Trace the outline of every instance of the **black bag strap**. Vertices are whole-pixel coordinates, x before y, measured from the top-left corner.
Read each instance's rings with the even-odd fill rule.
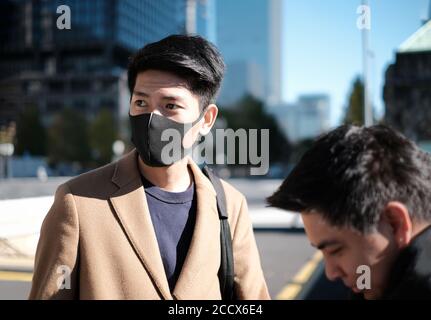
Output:
[[[228,214],[226,206],[226,202],[225,193],[219,177],[214,174],[208,166],[204,166],[202,170],[211,182],[217,194],[217,205],[220,222],[220,231],[221,253],[221,263],[218,275],[220,283],[221,292],[223,300],[234,300],[234,265],[231,234],[228,219]]]

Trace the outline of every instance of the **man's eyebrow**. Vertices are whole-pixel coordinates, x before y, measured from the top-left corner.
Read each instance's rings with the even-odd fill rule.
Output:
[[[145,97],[149,97],[149,95],[144,92],[139,92],[141,91],[134,90],[133,93],[137,95]]]
[[[171,100],[184,101],[184,100],[181,96],[175,95],[166,95],[162,97],[162,100]],[[145,97],[149,97],[150,96],[146,93],[141,91],[134,90],[133,93],[136,95]]]
[[[163,100],[174,100],[183,102],[184,101],[182,97],[181,96],[171,95],[165,95],[167,96],[163,96],[162,99]]]
[[[330,246],[337,245],[341,243],[339,241],[334,239],[335,240],[325,240],[316,245],[312,244],[311,244],[312,246],[318,248],[316,249],[322,250],[327,247]]]

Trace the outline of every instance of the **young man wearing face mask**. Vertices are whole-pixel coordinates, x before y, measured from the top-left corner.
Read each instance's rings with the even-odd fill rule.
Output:
[[[215,188],[187,153],[199,137],[208,133],[216,120],[218,110],[214,100],[223,76],[224,63],[216,48],[202,37],[175,35],[145,46],[131,59],[128,71],[128,79],[131,95],[129,116],[133,143],[137,147],[118,161],[72,179],[58,188],[53,205],[44,221],[36,254],[34,274],[30,299],[218,299],[222,297],[218,275],[221,261],[220,227]],[[222,180],[231,232],[234,266],[234,296],[238,299],[269,299],[268,293],[261,266],[244,195]],[[173,144],[173,152],[164,152],[171,140],[163,134],[177,133],[180,143]]]
[[[305,229],[311,244],[323,252],[326,275],[329,280],[341,279],[356,295],[351,296],[368,299],[431,299],[431,155],[421,151],[414,143],[395,131],[382,125],[368,127],[342,126],[319,138],[305,154],[277,191],[267,201],[274,207],[301,212]]]

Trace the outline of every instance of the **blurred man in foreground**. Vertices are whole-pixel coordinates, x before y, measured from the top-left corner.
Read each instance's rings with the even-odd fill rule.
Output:
[[[431,162],[430,155],[420,150],[414,143],[383,124],[370,127],[342,126],[317,139],[279,188],[268,200],[270,206],[301,212],[306,233],[312,245],[322,251],[324,257],[327,277],[331,280],[341,279],[353,292],[367,299],[431,299]]]

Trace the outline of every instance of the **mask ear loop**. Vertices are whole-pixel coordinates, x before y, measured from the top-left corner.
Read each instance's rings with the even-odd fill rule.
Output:
[[[205,135],[202,135],[199,131],[199,135],[197,141],[196,140],[195,145],[198,145],[204,142],[205,140]],[[203,110],[200,114],[198,118],[199,119],[197,119],[193,122],[193,126],[199,122],[204,116],[206,112],[206,111]]]
[[[150,127],[152,119],[154,113],[152,112],[151,111],[150,116],[147,126],[147,138],[148,136],[147,142],[148,158],[149,159],[151,159],[150,144],[149,131],[150,133]]]

